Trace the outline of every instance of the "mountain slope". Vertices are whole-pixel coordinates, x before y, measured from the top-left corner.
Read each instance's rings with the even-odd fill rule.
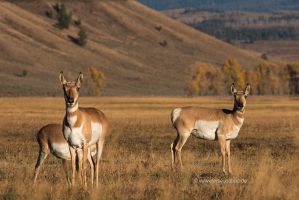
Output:
[[[257,53],[241,50],[195,30],[141,4],[135,1],[91,1],[87,4],[80,1],[66,1],[67,8],[72,11],[74,18],[80,18],[88,35],[88,44],[82,48],[72,42],[69,37],[76,37],[79,28],[73,25],[69,30],[60,30],[55,27],[56,20],[45,15],[46,10],[53,12],[52,5],[43,1],[32,1],[26,3],[22,1],[15,1],[15,3],[0,2],[0,75],[1,81],[0,94],[5,96],[32,95],[61,95],[61,87],[58,80],[59,71],[63,70],[67,76],[74,79],[80,70],[86,74],[88,67],[95,67],[103,71],[107,78],[107,86],[104,91],[103,95],[183,95],[186,82],[190,77],[191,70],[189,66],[197,60],[220,66],[228,58],[237,58],[243,67],[248,68],[255,66],[260,60]],[[85,92],[83,83],[83,95]]]
[[[225,11],[232,10],[253,11],[257,12],[264,11],[270,12],[280,10],[299,10],[299,2],[296,0],[238,0],[162,0],[164,1],[158,0],[140,0],[138,1],[153,8],[159,10],[164,10],[176,8],[192,8],[207,9],[211,9]]]

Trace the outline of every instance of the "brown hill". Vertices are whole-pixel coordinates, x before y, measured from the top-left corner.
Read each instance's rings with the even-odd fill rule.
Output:
[[[61,95],[61,88],[58,79],[59,71],[63,70],[67,77],[75,78],[79,71],[87,74],[88,67],[96,67],[104,72],[107,78],[107,86],[103,94],[108,95],[183,95],[186,82],[190,77],[190,65],[195,61],[207,62],[219,66],[228,58],[237,58],[243,67],[249,68],[256,65],[260,60],[258,54],[239,49],[193,29],[135,1],[83,1],[66,1],[66,6],[73,14],[73,18],[80,18],[83,26],[88,35],[88,43],[84,48],[73,43],[69,36],[76,37],[79,28],[74,25],[68,30],[61,30],[55,27],[56,19],[46,16],[46,11],[53,11],[52,5],[46,1],[12,1],[0,3],[0,73],[1,83],[0,92],[1,96],[36,95]]]

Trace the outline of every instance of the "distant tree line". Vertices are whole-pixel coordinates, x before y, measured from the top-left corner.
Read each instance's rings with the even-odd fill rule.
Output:
[[[231,23],[225,19],[209,19],[205,20],[198,24],[192,24],[193,27],[210,35],[212,35],[219,39],[227,41],[236,40],[243,40],[247,41],[251,43],[258,40],[272,40],[291,39],[296,40],[294,39],[299,39],[299,31],[296,27],[290,26],[280,26],[261,28],[257,28],[231,27],[226,25]]]
[[[298,20],[299,19],[299,15],[294,15],[294,14],[292,15],[276,16],[272,16],[268,18],[268,21],[271,22],[279,22],[283,20],[288,21]]]
[[[215,67],[205,63],[196,62],[193,67],[194,71],[192,78],[188,83],[187,91],[191,95],[221,95],[229,93],[229,86],[234,82],[240,88],[244,87],[246,83],[250,83],[252,94],[259,95],[299,95],[299,63],[284,65],[275,64],[264,61],[251,70],[245,70],[241,69],[240,65],[236,59],[228,59],[223,65],[222,67]]]

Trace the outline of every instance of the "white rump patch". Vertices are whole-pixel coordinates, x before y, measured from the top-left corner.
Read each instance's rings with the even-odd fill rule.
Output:
[[[97,122],[91,122],[92,137],[90,142],[89,145],[92,145],[97,143],[102,133],[102,127],[101,123]]]
[[[69,149],[69,145],[66,143],[52,143],[51,146],[51,152],[57,157],[62,159],[69,160],[71,159],[71,157]]]
[[[180,114],[182,109],[180,108],[176,108],[174,109],[173,109],[171,118],[172,117],[171,121],[172,119],[172,123],[174,123],[176,121]]]
[[[219,127],[219,121],[209,121],[199,120],[195,122],[195,126],[193,131],[192,132],[193,135],[199,138],[209,140],[215,140],[216,136],[216,132],[218,127]]]
[[[64,126],[64,136],[70,145],[75,147],[82,148],[83,144],[84,144],[85,138],[83,132],[83,122],[80,127],[73,127],[71,128],[67,126]]]

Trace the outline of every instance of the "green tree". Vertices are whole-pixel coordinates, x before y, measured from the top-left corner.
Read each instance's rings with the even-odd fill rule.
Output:
[[[61,29],[68,29],[71,23],[72,19],[72,12],[68,13],[65,5],[63,4],[59,5],[61,6],[57,5],[56,11],[57,9],[58,15],[56,26]]]
[[[85,46],[87,42],[87,36],[86,32],[82,29],[80,29],[78,33],[78,38],[77,43],[81,46]]]

